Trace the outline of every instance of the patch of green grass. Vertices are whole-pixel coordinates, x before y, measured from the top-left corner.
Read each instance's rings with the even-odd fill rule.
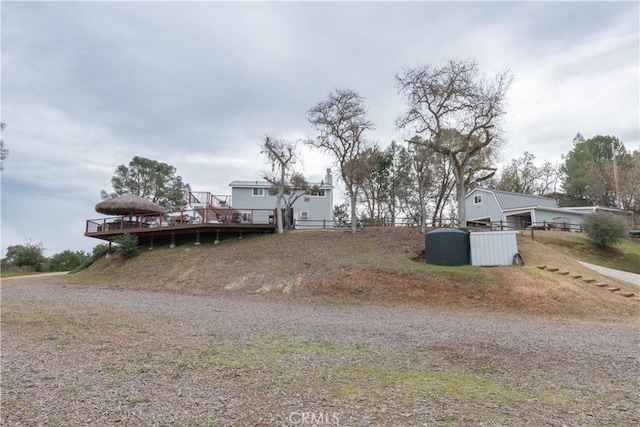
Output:
[[[110,374],[115,373],[121,370],[122,369],[115,364],[113,363],[108,362],[110,363],[106,363],[103,367],[103,371]]]
[[[331,342],[325,340],[318,342],[307,340],[300,340],[285,334],[276,334],[269,337],[256,339],[248,343],[251,354],[260,354],[261,357],[266,357],[270,359],[280,359],[289,356],[293,356],[307,354],[312,354],[316,355],[320,354],[331,355],[343,354],[346,350],[334,347]]]
[[[480,268],[472,265],[452,266],[444,266],[429,264],[425,263],[423,257],[417,261],[408,257],[404,257],[398,261],[394,267],[410,273],[425,273],[433,277],[442,277],[458,283],[467,284],[491,284],[506,285],[507,283],[503,276],[499,271],[485,268]]]
[[[18,325],[31,327],[41,329],[45,334],[43,338],[49,340],[54,340],[59,339],[62,334],[76,331],[79,327],[74,318],[64,313],[57,312],[49,307],[42,301],[35,299],[27,299],[29,300],[17,301],[3,305],[2,316],[2,322],[6,325]]]
[[[336,393],[345,397],[358,397],[370,399],[379,395],[400,393],[406,395],[422,393],[435,398],[443,398],[469,402],[477,401],[498,404],[511,404],[526,401],[529,396],[527,392],[498,382],[489,375],[446,371],[401,370],[392,368],[368,365],[338,367],[337,371],[342,383]]]
[[[354,348],[358,351],[367,354],[371,353],[373,351],[373,347],[370,343],[366,342],[357,342],[354,344]]]
[[[8,399],[2,398],[4,399],[0,399],[1,406],[6,409],[7,408],[16,408],[14,409],[21,408],[23,405],[23,399],[21,398],[14,398]]]
[[[9,278],[13,277],[30,276],[42,274],[41,272],[33,272],[13,271],[7,271],[3,272],[0,272],[0,278]]]
[[[57,351],[62,351],[66,349],[70,343],[69,340],[65,339],[63,339],[58,342],[55,347]]]
[[[640,245],[625,240],[621,243],[611,248],[600,248],[587,241],[578,241],[578,244],[570,247],[570,251],[578,260],[606,267],[634,273],[640,274]]]
[[[610,248],[604,249],[598,247],[589,241],[586,235],[574,233],[556,232],[543,232],[535,234],[535,240],[540,243],[557,247],[579,260],[601,266],[640,274],[640,245],[630,239],[625,239],[620,243]]]
[[[92,285],[105,285],[111,283],[111,277],[108,275],[96,275],[92,273],[83,270],[82,272],[72,273],[64,277],[70,282],[79,284]]]
[[[441,266],[428,264],[424,264],[426,271],[427,271],[436,275],[445,277],[455,282],[466,283],[483,284],[488,283],[487,279],[480,268],[471,265],[455,266]]]
[[[238,369],[252,367],[256,365],[256,359],[234,349],[228,349],[224,352],[211,345],[202,345],[196,352],[189,355],[183,360],[178,363],[178,368],[182,371],[190,371],[205,370],[211,367],[217,367],[227,369]]]
[[[128,399],[128,403],[136,405],[135,404],[145,403],[149,402],[149,399],[145,396],[140,395],[142,396],[137,396],[129,397]]]

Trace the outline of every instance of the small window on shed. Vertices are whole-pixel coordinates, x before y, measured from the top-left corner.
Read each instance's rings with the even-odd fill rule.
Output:
[[[479,195],[475,195],[474,198],[474,204],[481,204],[482,202],[482,196],[480,193]]]

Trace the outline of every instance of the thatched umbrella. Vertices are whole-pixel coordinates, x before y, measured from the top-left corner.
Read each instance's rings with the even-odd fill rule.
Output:
[[[161,206],[142,197],[136,195],[127,194],[104,200],[95,206],[95,210],[99,213],[110,215],[126,215],[130,216],[146,214],[155,214],[164,213],[165,209]]]

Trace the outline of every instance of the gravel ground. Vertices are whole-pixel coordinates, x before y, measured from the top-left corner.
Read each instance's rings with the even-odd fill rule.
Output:
[[[191,296],[174,293],[107,289],[67,284],[62,277],[45,277],[2,281],[2,425],[21,426],[50,425],[352,425],[558,425],[638,425],[640,421],[639,353],[640,331],[637,324],[585,323],[422,309],[343,305],[324,305],[262,299],[260,295],[241,297]]]

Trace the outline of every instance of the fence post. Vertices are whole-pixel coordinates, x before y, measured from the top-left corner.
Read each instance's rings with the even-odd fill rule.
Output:
[[[503,221],[501,218],[500,223],[500,230],[503,231]]]
[[[323,229],[326,229],[326,219],[327,218],[323,219]]]
[[[531,236],[533,242],[534,240],[534,230],[535,228],[532,224],[531,231]]]

